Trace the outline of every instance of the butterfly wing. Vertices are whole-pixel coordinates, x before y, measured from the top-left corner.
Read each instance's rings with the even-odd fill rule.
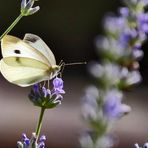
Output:
[[[56,61],[54,55],[50,49],[42,39],[38,36],[33,34],[28,33],[26,34],[25,35],[25,36],[23,40],[23,41],[27,43],[34,48],[43,54],[48,60],[51,65],[56,65]]]
[[[6,57],[2,59],[0,63],[1,71],[1,72],[6,79],[10,82],[17,85],[24,87],[29,86],[38,82],[49,79],[50,70],[48,66],[45,64],[39,61],[28,58],[18,57]]]
[[[54,75],[59,69],[57,65],[56,67],[56,62],[53,54],[46,44],[37,36],[31,34],[29,34],[25,36],[24,40],[22,40],[16,37],[10,35],[6,35],[2,40],[1,44],[2,48],[2,52],[3,58],[1,61],[0,69],[1,67],[1,72],[8,81],[12,83],[16,84],[20,86],[25,87],[41,81],[51,79]],[[36,41],[32,42],[34,41],[36,37]]]

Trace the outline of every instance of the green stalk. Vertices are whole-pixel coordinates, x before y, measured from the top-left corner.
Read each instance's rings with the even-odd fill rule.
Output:
[[[7,29],[0,37],[0,42],[2,38],[9,33],[20,20],[23,16],[21,13],[14,21]]]
[[[37,139],[35,140],[37,141],[40,134],[41,129],[42,125],[43,117],[45,110],[46,109],[42,107],[40,113],[39,119],[37,124],[36,133],[35,131]]]

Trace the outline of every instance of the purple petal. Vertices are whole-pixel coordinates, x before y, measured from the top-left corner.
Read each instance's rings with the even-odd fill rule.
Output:
[[[24,9],[26,6],[26,0],[22,0],[21,5],[21,9]]]
[[[46,140],[46,136],[44,135],[42,135],[39,140],[40,142],[44,142]]]
[[[136,143],[134,146],[134,148],[140,148],[138,144]]]
[[[60,78],[56,77],[53,81],[53,85],[55,89],[58,88],[63,88],[63,80]]]
[[[47,97],[48,93],[46,88],[44,87],[42,87],[42,92],[44,93],[44,97]]]

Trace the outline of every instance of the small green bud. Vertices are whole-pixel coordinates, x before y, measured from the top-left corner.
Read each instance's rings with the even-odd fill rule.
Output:
[[[37,6],[33,8],[34,2],[38,0],[32,0],[26,1],[28,0],[22,0],[21,5],[21,14],[24,16],[28,16],[33,14],[37,12],[40,8],[41,7]]]

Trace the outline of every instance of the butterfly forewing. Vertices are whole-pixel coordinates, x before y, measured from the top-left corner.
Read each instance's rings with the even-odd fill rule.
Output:
[[[40,52],[28,44],[24,42],[20,39],[9,35],[6,35],[2,40],[1,44],[2,50],[2,54],[4,58],[7,57],[25,57],[33,59],[35,59],[44,63],[48,65],[48,66],[52,66],[51,65],[45,56]]]
[[[28,33],[26,34],[25,35],[25,36],[23,40],[24,41],[40,52],[46,57],[51,65],[56,65],[56,61],[54,55],[50,49],[42,39],[36,35]]]

